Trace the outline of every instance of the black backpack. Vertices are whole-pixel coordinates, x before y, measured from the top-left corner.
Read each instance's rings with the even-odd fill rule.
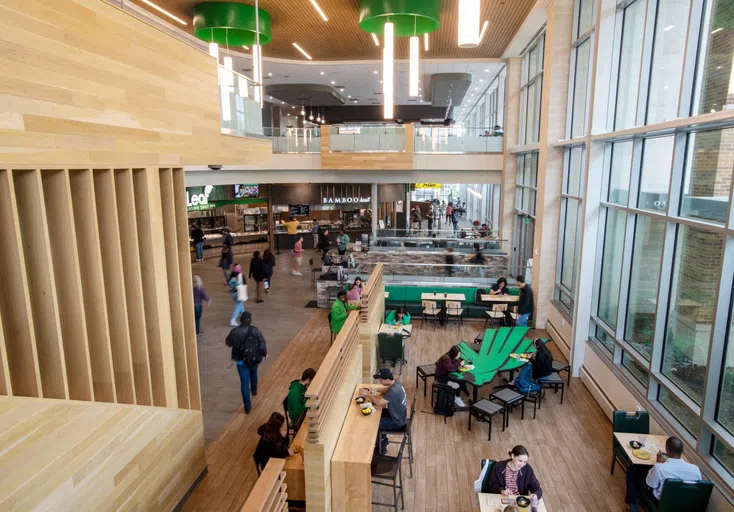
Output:
[[[476,290],[475,295],[475,303],[478,304],[483,304],[483,302],[481,296],[483,295],[487,295],[487,291],[484,289],[480,288]]]
[[[455,401],[455,389],[446,384],[437,383],[437,398],[434,407],[434,413],[438,415],[444,416],[444,422],[446,417],[451,417],[454,415],[456,406]]]
[[[248,327],[247,331],[239,344],[239,350],[241,359],[245,364],[246,366],[251,367],[259,364],[262,360],[262,351],[258,340],[252,333],[252,327]]]

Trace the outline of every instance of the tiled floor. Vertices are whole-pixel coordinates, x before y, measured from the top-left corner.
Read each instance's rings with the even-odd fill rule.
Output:
[[[229,324],[234,304],[216,260],[210,259],[200,263],[192,263],[192,272],[203,279],[207,291],[212,299],[212,306],[204,308],[198,348],[203,413],[207,443],[211,442],[222,429],[233,412],[243,408],[237,372],[230,358],[230,349],[224,342],[231,328]],[[255,281],[248,282],[248,294],[250,298],[244,306],[253,314],[253,323],[264,333],[270,357],[260,366],[259,379],[266,379],[272,363],[297,332],[311,317],[316,310],[303,308],[308,302],[315,299],[315,289],[310,289],[310,278],[307,260],[316,254],[311,251],[304,251],[302,276],[293,276],[291,272],[292,256],[286,251],[276,256],[277,263],[272,282],[272,289],[262,304],[255,304]],[[250,255],[239,255],[234,258],[242,265],[245,275],[249,269]]]

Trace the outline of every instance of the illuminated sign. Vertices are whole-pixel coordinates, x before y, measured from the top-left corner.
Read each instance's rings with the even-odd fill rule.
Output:
[[[366,197],[323,197],[322,202],[324,204],[349,204],[370,203],[372,197],[368,196]]]
[[[440,189],[442,188],[442,184],[438,183],[416,183],[415,186],[416,189]]]

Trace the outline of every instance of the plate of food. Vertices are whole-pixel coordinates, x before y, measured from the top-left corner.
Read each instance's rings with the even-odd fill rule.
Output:
[[[459,372],[467,372],[472,370],[476,367],[473,365],[469,364],[465,364],[459,368]]]
[[[366,402],[366,398],[363,396],[358,396],[354,399],[358,404],[362,404]]]
[[[528,361],[529,360],[528,357],[527,358],[525,354],[512,353],[510,356],[511,358],[524,361]]]
[[[639,442],[634,440],[632,440],[629,443],[632,449],[638,449],[642,448],[643,445]]]
[[[642,449],[633,449],[632,453],[635,457],[641,460],[647,460],[651,459],[651,454],[648,452]]]
[[[517,496],[516,501],[517,505],[522,508],[527,508],[530,504],[530,499],[524,496]]]

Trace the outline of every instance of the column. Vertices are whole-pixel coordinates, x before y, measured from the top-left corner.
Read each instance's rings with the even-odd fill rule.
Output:
[[[371,189],[372,227],[372,240],[374,241],[377,236],[378,224],[378,187],[377,183],[371,184]]]
[[[508,268],[513,257],[512,250],[512,245],[514,227],[515,209],[516,156],[509,152],[509,148],[517,145],[518,139],[520,99],[521,57],[508,58],[506,71],[507,75],[505,94],[506,99],[504,113],[504,165],[502,177],[500,205],[501,216],[498,220],[499,224],[497,228],[501,239],[507,241],[502,245],[508,253]]]

